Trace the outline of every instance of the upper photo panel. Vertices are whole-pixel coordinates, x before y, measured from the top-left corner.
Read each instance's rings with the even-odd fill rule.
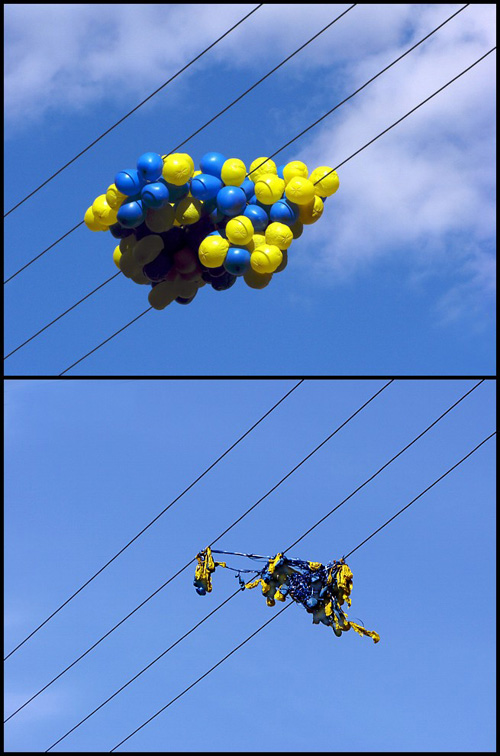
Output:
[[[173,4],[14,4],[5,6],[5,134],[4,373],[11,376],[321,375],[492,375],[495,371],[495,186],[496,9],[494,4],[225,4],[221,5]]]

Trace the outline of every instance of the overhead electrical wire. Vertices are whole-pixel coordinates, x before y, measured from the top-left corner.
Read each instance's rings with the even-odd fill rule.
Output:
[[[210,617],[242,591],[239,587],[238,589],[176,641],[125,683],[56,741],[46,750],[49,751],[74,731],[98,711],[102,709],[108,703],[176,646]],[[361,485],[356,488],[351,494],[307,531],[282,553],[288,551],[298,543],[316,527],[351,498],[385,469],[423,436],[477,388],[486,380],[482,379],[464,394],[423,431],[381,467]]]
[[[390,379],[318,445],[296,465],[275,485],[219,535],[211,541],[210,546],[220,539],[253,510],[320,449],[389,386],[393,383],[395,379]],[[137,606],[123,618],[83,653],[29,699],[14,711],[4,722],[8,721],[63,675],[73,667],[113,632],[183,572],[194,562],[196,558],[190,558],[187,563]]]
[[[306,380],[302,378],[289,390],[243,434],[230,446],[157,515],[118,551],[67,599],[38,626],[4,658],[4,662],[19,649],[44,626],[64,607],[74,598],[123,553],[173,506],[177,502],[187,493],[225,457],[265,419],[297,389]]]
[[[316,39],[357,5],[353,3],[350,7],[330,22],[318,32],[270,71],[205,123],[170,152],[174,152],[193,138],[248,94],[266,79]],[[65,234],[3,282],[6,284],[26,268],[42,256],[76,229],[83,225],[83,220]],[[71,160],[66,166],[72,163]]]
[[[53,178],[59,174],[89,150],[93,146],[125,120],[192,65],[227,36],[265,4],[259,4],[254,8],[223,34],[218,38],[163,84],[109,128],[105,131],[96,139],[42,183],[34,190],[4,214],[4,218],[8,216],[28,199],[38,192],[41,188],[49,183]]]
[[[423,105],[429,101],[435,96],[470,70],[495,50],[496,46],[490,50],[439,89],[420,103],[391,125],[385,129],[372,139],[336,166],[331,172],[336,170],[369,146],[397,125]],[[63,376],[69,369],[83,360],[121,332],[122,328],[120,331],[116,332],[102,342],[89,353],[67,368],[63,372],[58,375]]]
[[[214,670],[247,642],[268,625],[270,620],[261,626],[258,630],[253,633],[244,641],[237,646],[194,682],[171,700],[164,706],[111,749],[110,752],[113,752],[149,723]],[[484,444],[496,434],[495,430],[466,455],[431,484],[408,504],[404,507],[369,536],[346,556],[343,558],[346,558],[358,549],[392,521],[439,482],[448,475],[473,454]],[[285,611],[288,607],[294,604],[291,602],[273,616],[273,620]]]

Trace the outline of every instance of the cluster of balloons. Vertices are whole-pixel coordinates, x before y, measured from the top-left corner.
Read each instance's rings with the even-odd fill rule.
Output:
[[[199,288],[207,284],[217,291],[229,289],[240,276],[250,288],[261,289],[268,285],[273,275],[286,268],[288,250],[293,240],[302,234],[303,226],[316,222],[322,215],[325,200],[339,188],[337,172],[323,165],[310,172],[304,162],[294,161],[279,167],[269,158],[258,158],[251,163],[249,171],[239,158],[227,158],[218,152],[205,153],[197,171],[191,156],[185,153],[175,153],[163,156],[149,151],[138,159],[137,168],[120,171],[106,193],[97,197],[85,213],[84,222],[91,231],[109,231],[119,242],[113,253],[113,260],[121,272],[136,283],[150,286],[149,303],[156,309],[163,309],[172,302],[187,304],[193,300]]]

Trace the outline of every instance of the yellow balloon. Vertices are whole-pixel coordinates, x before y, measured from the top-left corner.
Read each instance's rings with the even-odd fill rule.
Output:
[[[181,225],[190,225],[196,223],[201,217],[203,204],[199,200],[192,197],[186,197],[178,202],[175,212],[175,220]]]
[[[117,222],[117,214],[118,210],[109,206],[103,210],[99,217],[102,223],[107,227],[111,226]]]
[[[280,265],[283,259],[283,255],[281,251],[277,246],[273,245],[264,244],[255,249],[250,258],[250,264],[254,271],[258,273],[273,273]]]
[[[288,183],[293,177],[298,176],[305,178],[308,178],[308,169],[306,164],[300,161],[291,161],[284,166],[283,173],[285,182]]]
[[[249,176],[250,180],[255,182],[260,175],[269,173],[272,174],[277,175],[277,169],[276,165],[272,159],[261,157],[253,161],[250,166]]]
[[[145,237],[136,243],[133,249],[133,255],[136,263],[142,267],[156,258],[164,248],[164,244],[161,236],[152,234]]]
[[[266,239],[264,234],[260,233],[255,233],[252,240],[254,244],[255,247],[259,246],[266,243]]]
[[[207,236],[201,243],[199,249],[199,258],[202,264],[209,268],[215,268],[220,266],[224,263],[229,247],[229,241],[218,235],[214,235],[212,236]]]
[[[242,215],[230,219],[226,226],[225,231],[227,238],[232,244],[239,245],[245,245],[251,241],[254,233],[253,225],[250,219]]]
[[[254,189],[257,200],[266,205],[271,205],[282,197],[285,186],[284,180],[273,174],[261,174],[255,181],[255,187]]]
[[[177,296],[179,296],[187,299],[193,296],[197,292],[198,288],[198,282],[195,280],[188,280],[180,278],[177,282]]]
[[[121,205],[126,196],[119,191],[113,182],[108,188],[105,196],[109,206],[114,209],[118,209]]]
[[[324,204],[321,198],[316,195],[312,201],[306,205],[299,205],[299,220],[304,224],[309,225],[315,223],[321,216],[323,212]]]
[[[240,186],[243,182],[246,176],[246,167],[242,160],[236,158],[232,158],[225,161],[222,167],[221,174],[221,179],[225,185]]]
[[[189,154],[185,153],[176,153],[177,158],[178,157],[182,157],[183,158],[190,164],[192,173],[191,175],[193,174],[195,169],[194,162],[192,158]]]
[[[311,180],[299,176],[295,176],[286,184],[285,192],[287,199],[299,205],[307,204],[309,202],[315,197],[315,187]]]
[[[256,272],[251,266],[245,273],[243,277],[245,282],[250,288],[257,289],[263,289],[268,285],[272,278],[273,273],[265,273],[261,274]]]
[[[175,217],[175,209],[170,203],[161,208],[156,210],[154,209],[148,209],[145,222],[149,230],[155,233],[160,233],[165,232],[171,229],[174,223]]]
[[[274,245],[282,250],[287,249],[291,244],[293,240],[293,235],[291,229],[285,224],[277,222],[273,222],[268,225],[265,232],[265,242],[270,245]]]
[[[148,298],[150,304],[154,309],[161,310],[163,309],[176,299],[177,295],[177,281],[167,280],[169,281],[163,281],[154,286],[149,293]]]
[[[326,166],[322,166],[315,169],[311,174],[309,178],[315,185],[316,195],[324,197],[328,197],[334,194],[339,187],[339,181],[338,174],[330,168]]]
[[[85,224],[90,230],[95,231],[103,231],[107,230],[107,226],[102,223],[97,216],[95,216],[91,206],[89,207],[86,212],[84,216],[84,220]]]
[[[192,160],[190,157],[183,154],[176,153],[167,156],[164,162],[162,173],[163,178],[169,183],[179,186],[186,184],[188,180],[192,177],[194,170],[194,165]]]
[[[101,219],[101,215],[110,208],[106,198],[106,194],[102,194],[97,197],[94,201],[92,205],[92,210],[94,214],[94,217]]]
[[[119,245],[117,245],[114,250],[113,255],[113,260],[118,269],[120,270],[120,260],[122,256],[122,252]]]

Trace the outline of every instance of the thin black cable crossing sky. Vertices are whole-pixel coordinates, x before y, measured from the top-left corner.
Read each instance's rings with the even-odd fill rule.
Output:
[[[159,92],[221,41],[246,20],[254,13],[261,8],[264,4],[259,4],[242,18],[222,35],[200,53],[163,84],[109,128],[105,131],[96,139],[42,183],[34,190],[4,214],[4,218],[11,214],[11,213],[36,193],[81,156],[87,152],[93,146],[125,120]]]
[[[4,662],[17,651],[59,612],[64,607],[86,587],[113,562],[122,554],[137,540],[177,502],[187,493],[225,457],[298,388],[303,383],[305,379],[301,379],[289,390],[265,413],[231,445],[192,482],[157,515],[118,551],[67,599],[39,625],[20,643],[4,658]]]
[[[48,752],[102,708],[163,657],[203,623],[237,595],[242,590],[239,588],[176,641],[130,679],[92,711],[51,745],[47,750]],[[418,435],[372,475],[368,478],[337,506],[310,528],[288,548],[282,552],[283,554],[298,543],[316,527],[351,498],[385,469],[430,430],[486,380],[482,379],[465,393],[424,430]]]
[[[208,126],[242,99],[266,79],[285,64],[317,38],[341,18],[354,8],[358,4],[353,4],[346,10],[329,23],[307,41],[255,83],[204,124],[177,146],[173,148],[172,152],[181,147],[202,131]],[[20,273],[41,257],[72,232],[84,224],[83,220],[43,251],[4,281],[4,285],[14,278]],[[65,167],[71,164],[71,160]]]
[[[378,396],[393,383],[395,379],[390,379],[367,400],[295,466],[276,484],[270,489],[266,493],[208,545],[211,547],[215,542],[219,540],[237,524],[252,511],[305,463]],[[105,639],[184,571],[195,561],[195,557],[191,557],[187,563],[115,625],[76,659],[11,714],[4,722],[6,722],[13,717],[33,700],[86,656]]]
[[[111,749],[110,752],[114,752],[118,748],[165,710],[214,670],[247,642],[268,625],[270,621],[268,621],[224,657],[194,682],[171,700],[164,706]],[[443,474],[386,522],[346,555],[346,558],[353,553],[379,532],[410,506],[460,465],[496,434],[496,431],[494,431],[454,465]],[[281,614],[289,607],[293,605],[292,601],[272,617],[276,618]]]
[[[376,136],[336,166],[330,173],[336,170],[369,146],[400,123],[426,103],[461,77],[495,50],[495,46],[456,76],[449,81],[399,119]],[[88,353],[59,374],[61,377],[73,367],[98,349],[117,335],[129,325],[135,322],[136,318],[121,329],[113,334]],[[140,317],[153,308],[148,308]]]

